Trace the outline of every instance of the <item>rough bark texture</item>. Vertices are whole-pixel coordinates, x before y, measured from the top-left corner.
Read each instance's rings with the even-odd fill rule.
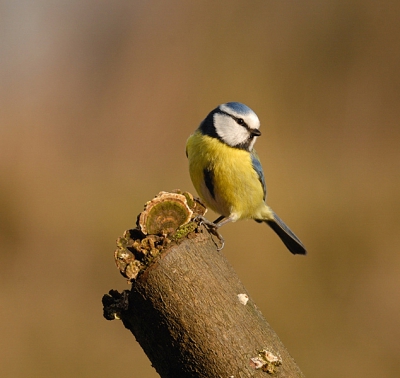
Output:
[[[217,251],[214,243],[207,232],[199,232],[194,238],[182,240],[179,244],[171,243],[160,255],[133,283],[130,292],[125,292],[127,301],[125,310],[120,307],[119,315],[125,325],[133,334],[162,378],[265,377],[304,377],[295,362],[262,315],[222,253]],[[248,302],[239,300],[238,294],[246,294],[249,298]]]

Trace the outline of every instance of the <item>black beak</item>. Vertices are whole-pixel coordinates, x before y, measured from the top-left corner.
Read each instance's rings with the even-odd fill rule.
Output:
[[[261,136],[261,133],[259,129],[251,129],[250,132],[253,137],[256,136]]]

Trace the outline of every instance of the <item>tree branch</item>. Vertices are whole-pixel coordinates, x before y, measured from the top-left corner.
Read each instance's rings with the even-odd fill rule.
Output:
[[[164,242],[172,236],[164,237],[151,235],[152,242],[143,242],[147,237],[136,239],[136,247],[126,247],[135,244],[135,239],[124,236],[127,241],[122,249],[117,250],[116,256],[125,258],[122,271],[124,275],[129,277],[126,267],[132,265],[132,256],[127,256],[128,252],[135,250],[135,260],[137,256],[138,245],[151,245],[154,256],[145,258],[134,266],[142,265],[132,280],[132,289],[120,294],[114,290],[103,297],[105,318],[120,318],[127,329],[131,331],[162,378],[259,377],[304,377],[297,365],[262,315],[222,253],[217,251],[214,241],[203,226],[199,228],[196,223],[196,228],[188,227],[193,231],[176,241]],[[130,230],[129,236],[138,237],[139,230]]]

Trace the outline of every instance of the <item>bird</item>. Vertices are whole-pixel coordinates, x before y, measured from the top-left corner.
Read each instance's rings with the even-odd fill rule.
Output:
[[[201,220],[220,240],[223,248],[224,240],[218,231],[222,225],[240,220],[249,219],[268,224],[279,237],[292,254],[306,255],[306,248],[300,240],[266,203],[267,191],[265,179],[261,163],[254,148],[257,138],[261,136],[259,119],[255,112],[247,106],[239,102],[229,102],[220,105],[211,111],[188,139],[186,145],[186,154],[189,164],[189,172],[194,188],[207,207],[221,216],[213,222],[208,221],[203,216]]]

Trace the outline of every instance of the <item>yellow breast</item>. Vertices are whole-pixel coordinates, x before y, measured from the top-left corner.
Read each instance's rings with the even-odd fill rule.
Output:
[[[186,148],[189,161],[189,169],[191,178],[194,186],[199,195],[210,209],[224,216],[234,215],[235,220],[249,218],[257,218],[262,208],[266,208],[263,199],[263,188],[257,174],[252,166],[251,157],[249,152],[228,146],[217,139],[204,135],[197,130],[194,134],[189,137]],[[211,194],[204,181],[204,169],[210,169],[213,173],[213,177],[214,195]]]

